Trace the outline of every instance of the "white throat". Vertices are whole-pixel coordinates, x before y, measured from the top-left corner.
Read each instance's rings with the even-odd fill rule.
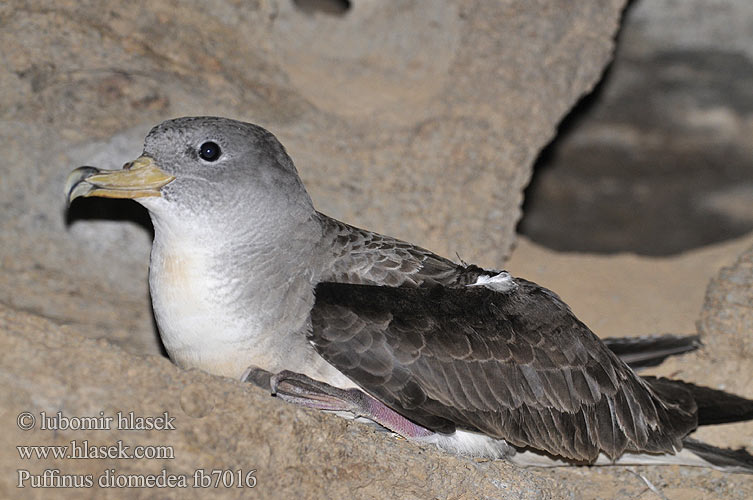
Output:
[[[309,314],[314,302],[313,290],[316,278],[311,269],[313,258],[287,259],[295,262],[287,262],[274,250],[257,250],[249,246],[233,246],[232,236],[194,219],[172,217],[168,218],[153,217],[155,232],[150,265],[150,288],[155,316],[163,343],[173,361],[183,367],[196,367],[215,374],[237,378],[251,365],[275,372],[288,369],[343,385],[342,376],[315,353],[305,336],[310,326]]]
[[[155,237],[151,254],[149,281],[153,307],[163,344],[172,360],[183,367],[198,367],[214,373],[231,376],[240,368],[234,365],[231,346],[242,340],[239,319],[233,317],[229,308],[219,297],[223,297],[232,286],[232,278],[227,279],[216,272],[217,249],[195,236],[195,229],[153,218],[155,226]]]

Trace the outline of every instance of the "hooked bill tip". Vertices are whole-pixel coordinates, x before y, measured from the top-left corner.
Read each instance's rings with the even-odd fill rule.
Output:
[[[84,195],[90,191],[93,186],[85,182],[87,178],[100,172],[100,170],[94,167],[88,166],[84,166],[74,169],[68,176],[65,185],[65,192],[67,205],[70,206],[73,200]]]

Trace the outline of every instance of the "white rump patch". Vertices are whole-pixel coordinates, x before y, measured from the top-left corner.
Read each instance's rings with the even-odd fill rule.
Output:
[[[493,276],[483,275],[478,276],[477,281],[466,286],[483,286],[497,292],[506,292],[515,289],[517,285],[512,276],[506,271],[502,271]]]

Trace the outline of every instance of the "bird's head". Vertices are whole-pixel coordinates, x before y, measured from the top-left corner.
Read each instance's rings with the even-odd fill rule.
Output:
[[[223,118],[209,117],[186,117],[167,121],[153,128],[146,137],[143,154],[119,170],[102,170],[92,167],[80,167],[70,174],[66,183],[66,195],[69,203],[79,197],[132,198],[145,206],[155,220],[187,217],[215,222],[231,220],[253,225],[274,219],[278,224],[287,218],[308,217],[313,211],[313,206],[293,164],[282,145],[271,133],[256,125]]]

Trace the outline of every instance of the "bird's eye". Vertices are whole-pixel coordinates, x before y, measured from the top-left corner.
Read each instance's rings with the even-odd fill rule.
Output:
[[[221,154],[221,150],[218,144],[212,141],[203,143],[200,147],[198,154],[204,160],[208,162],[214,162],[219,158]]]

